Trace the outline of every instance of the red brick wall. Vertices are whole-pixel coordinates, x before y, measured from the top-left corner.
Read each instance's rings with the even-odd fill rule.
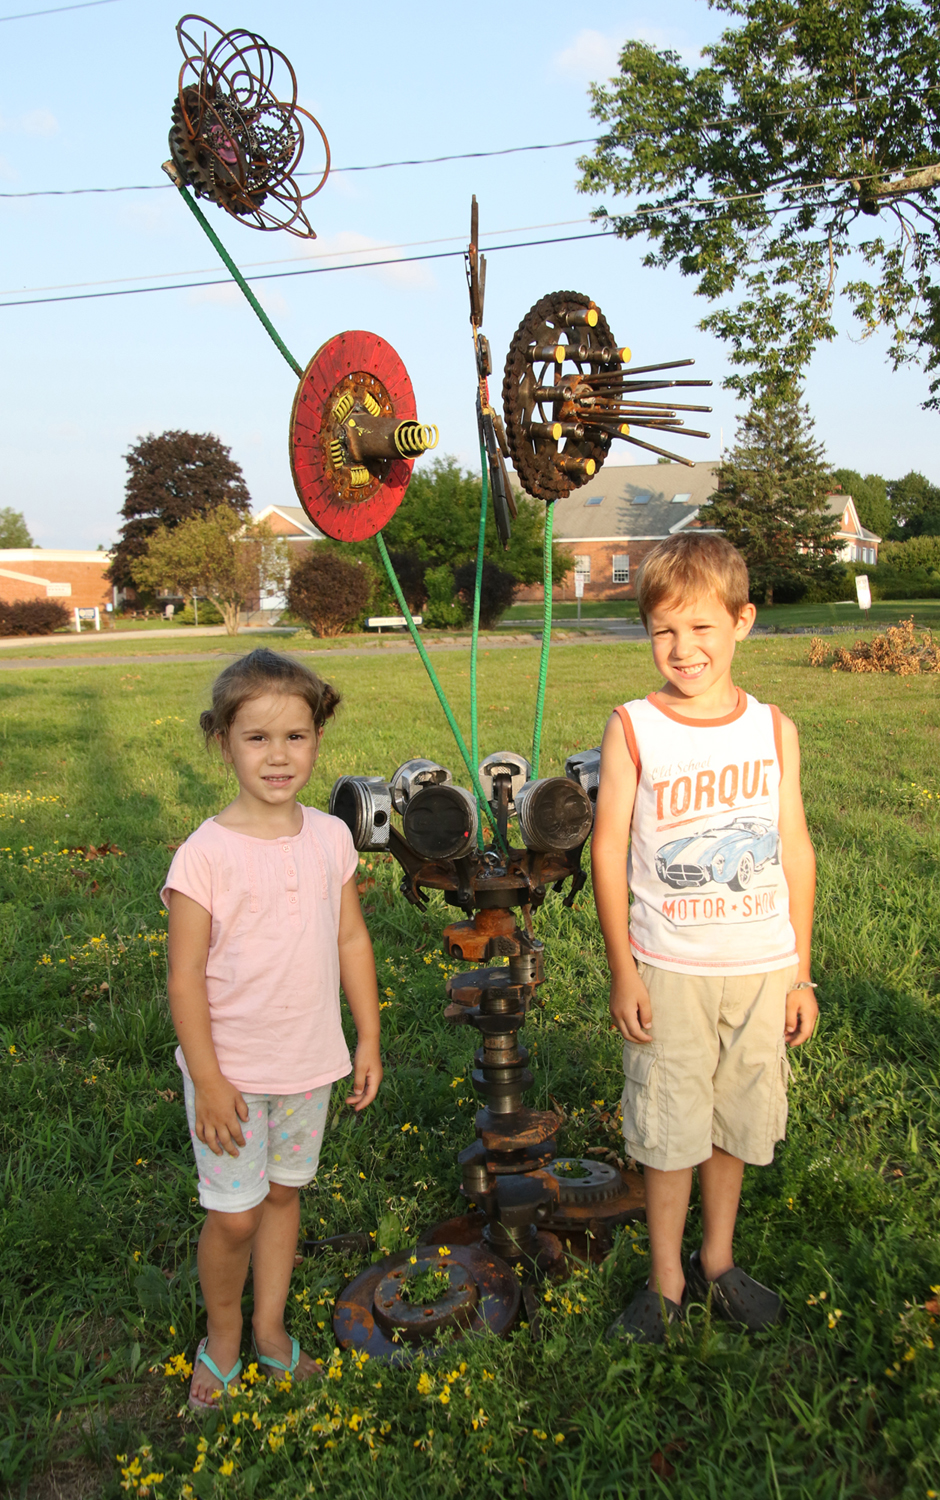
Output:
[[[624,539],[615,542],[601,541],[572,541],[561,539],[561,545],[573,555],[591,557],[591,577],[585,584],[583,599],[596,601],[634,598],[636,574],[643,559],[655,543],[651,540],[640,541]],[[628,555],[630,560],[630,584],[615,584],[612,579],[613,555]],[[574,601],[574,571],[567,574],[561,585],[556,584],[553,593],[555,600]],[[540,583],[519,588],[515,596],[516,602],[536,601],[543,599],[543,588]]]
[[[0,569],[52,582],[63,582],[71,584],[71,595],[56,597],[68,609],[99,606],[103,613],[105,605],[112,601],[112,586],[105,576],[110,560],[108,554],[102,553],[98,561],[53,561],[44,556],[38,548],[30,558],[4,558],[0,552]],[[0,600],[8,603],[37,598],[47,598],[47,591],[44,582],[29,583],[23,580],[6,577],[0,571]]]

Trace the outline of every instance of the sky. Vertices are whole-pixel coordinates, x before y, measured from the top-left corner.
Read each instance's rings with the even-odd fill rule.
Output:
[[[203,200],[204,212],[240,267],[271,271],[316,268],[318,273],[254,284],[267,312],[302,366],[333,335],[355,327],[378,333],[395,347],[412,377],[419,418],[440,427],[440,452],[478,468],[474,368],[462,256],[379,267],[325,270],[355,260],[462,250],[468,236],[471,193],[480,201],[481,244],[490,247],[484,328],[493,350],[496,395],[510,338],[530,306],[548,292],[568,287],[591,295],[637,363],[693,357],[697,375],[714,380],[709,440],[686,439],[675,446],[692,459],[714,459],[734,438],[739,405],[719,384],[729,368],[720,342],[695,327],[709,308],[678,271],[643,268],[643,241],[624,244],[611,236],[502,251],[496,245],[590,233],[591,200],[576,192],[578,146],[480,159],[361,172],[335,171],[308,207],[316,241],[253,230]],[[0,504],[23,512],[37,546],[65,548],[106,546],[118,536],[128,448],[141,436],[176,428],[217,433],[243,468],[255,509],[296,502],[287,455],[288,427],[296,380],[233,284],[0,307]],[[252,27],[289,56],[299,79],[299,99],[324,125],[336,168],[591,138],[588,85],[613,74],[620,45],[630,37],[676,49],[691,65],[726,20],[700,0],[599,0],[577,16],[562,0],[465,6],[419,3],[314,6],[291,0],[213,0],[211,19],[223,28]],[[0,199],[0,303],[224,276],[215,252],[161,171],[181,58],[175,35],[179,6],[164,0],[118,0],[54,14],[3,19],[56,4],[50,0],[0,0],[0,194],[132,185],[148,191]],[[813,358],[805,395],[832,465],[894,477],[915,468],[940,482],[939,415],[921,410],[928,383],[922,371],[891,372],[884,337],[853,342],[850,316],[841,311],[841,336]],[[618,444],[613,463],[642,462],[642,451]],[[301,169],[320,165],[313,141]]]

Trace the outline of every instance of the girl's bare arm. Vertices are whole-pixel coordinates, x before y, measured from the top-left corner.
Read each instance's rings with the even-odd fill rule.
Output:
[[[196,1094],[196,1135],[216,1154],[238,1155],[237,1147],[246,1145],[240,1123],[248,1118],[248,1108],[239,1090],[226,1080],[221,1073],[211,1036],[206,979],[206,972],[211,926],[211,916],[203,906],[181,892],[172,890],[168,894],[169,927],[168,954],[169,969],[168,992],[173,1023]]]
[[[629,755],[620,718],[614,713],[608,722],[602,742],[601,768],[592,845],[592,868],[594,895],[611,974],[610,1011],[614,1025],[627,1040],[650,1042],[651,1009],[647,990],[639,976],[629,945],[629,907],[627,877],[627,857],[637,782],[636,769]]]
[[[357,1029],[358,1043],[355,1054],[353,1090],[347,1100],[358,1113],[375,1099],[383,1074],[379,1045],[380,1031],[379,1002],[374,958],[371,941],[361,910],[355,874],[343,885],[338,940],[341,983]]]

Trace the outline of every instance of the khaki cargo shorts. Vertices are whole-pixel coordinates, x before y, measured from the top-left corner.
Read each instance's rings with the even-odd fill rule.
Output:
[[[784,1037],[786,995],[797,974],[797,965],[769,973],[727,977],[674,973],[638,962],[638,972],[649,993],[652,1010],[652,1043],[625,1042],[623,1052],[625,1083],[622,1098],[624,1140],[629,1153],[642,1164],[661,1170],[677,1170],[697,1165],[711,1156],[713,1144],[753,1166],[770,1164],[775,1143],[785,1137],[789,1068]]]

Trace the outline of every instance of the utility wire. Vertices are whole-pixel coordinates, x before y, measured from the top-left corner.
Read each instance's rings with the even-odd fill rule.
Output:
[[[80,0],[82,2],[48,9],[0,17],[0,23],[15,20],[60,13],[75,10],[92,7],[115,2],[115,0]]]
[[[354,172],[365,172],[407,166],[421,166],[463,160],[481,159],[522,153],[560,149],[564,147],[586,144],[596,144],[596,137],[577,140],[443,156],[425,159],[415,159],[346,167],[331,167],[330,175]],[[107,194],[134,191],[160,191],[169,190],[173,184],[160,184],[131,185],[60,190],[40,190],[21,192],[7,192],[0,194],[0,198],[12,199],[57,196],[73,196],[91,194]],[[297,172],[296,176],[321,176],[314,172]],[[91,0],[91,3],[113,3],[113,0]]]

